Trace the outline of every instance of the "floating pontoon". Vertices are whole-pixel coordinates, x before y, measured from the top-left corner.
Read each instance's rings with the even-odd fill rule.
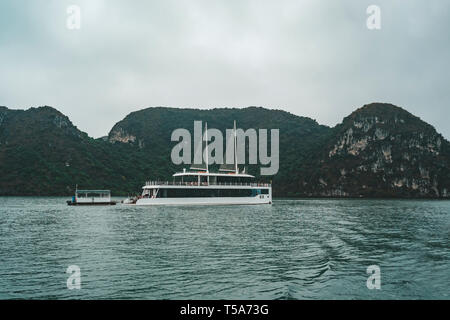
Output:
[[[116,201],[111,201],[111,194],[110,190],[81,190],[77,189],[74,197],[73,195],[72,200],[68,200],[67,203],[69,205],[116,205]]]

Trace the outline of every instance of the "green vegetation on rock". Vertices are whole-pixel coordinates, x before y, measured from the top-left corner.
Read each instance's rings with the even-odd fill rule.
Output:
[[[13,110],[0,106],[0,195],[71,195],[77,183],[80,188],[111,189],[114,195],[121,195],[139,193],[144,182],[150,179],[172,180],[172,174],[186,166],[175,166],[170,159],[171,148],[177,143],[170,141],[172,131],[178,128],[185,128],[192,132],[194,120],[207,121],[209,128],[217,128],[223,132],[237,121],[238,127],[245,130],[249,128],[280,129],[280,168],[278,174],[272,177],[259,177],[267,181],[273,180],[274,195],[292,197],[424,197],[437,198],[450,196],[450,144],[431,126],[403,109],[392,105],[375,103],[360,108],[344,119],[342,123],[333,128],[321,125],[311,119],[294,115],[284,111],[252,107],[241,109],[229,109],[225,108],[208,110],[155,107],[133,112],[115,125],[106,138],[94,139],[77,129],[68,118],[55,109],[47,106],[25,110]],[[258,176],[259,166],[249,165],[249,172]]]

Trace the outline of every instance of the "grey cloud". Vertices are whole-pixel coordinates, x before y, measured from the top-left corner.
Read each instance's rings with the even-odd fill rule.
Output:
[[[390,102],[406,108],[434,126],[449,139],[450,131],[448,124],[450,95],[448,88],[450,69],[450,41],[447,34],[450,26],[450,3],[442,1],[427,2],[418,0],[336,1],[313,0],[307,1],[209,1],[203,0],[181,1],[56,0],[8,1],[0,2],[0,104],[15,108],[24,108],[45,104],[54,106],[69,116],[78,127],[96,137],[107,134],[112,125],[130,112],[144,107],[162,105],[176,107],[242,107],[253,105],[284,109],[295,114],[309,116],[324,124],[334,125],[357,107],[373,101]],[[382,14],[382,30],[370,32],[365,25],[367,7],[371,4],[380,5]],[[76,4],[82,8],[82,28],[78,31],[66,30],[66,6]]]

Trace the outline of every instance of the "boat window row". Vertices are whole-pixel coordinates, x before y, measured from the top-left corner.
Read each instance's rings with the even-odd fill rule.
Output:
[[[199,180],[201,184],[206,183],[207,183],[209,178],[209,184],[213,185],[214,184],[234,184],[249,183],[251,182],[251,178],[247,177],[236,177],[232,175],[228,176],[216,176],[210,175],[212,176],[200,176],[200,180],[198,176],[185,176],[179,177],[173,181],[176,181],[174,182],[188,183],[192,182],[193,183],[197,183]]]
[[[76,192],[77,198],[109,198],[110,196],[110,194],[109,193],[95,192]]]

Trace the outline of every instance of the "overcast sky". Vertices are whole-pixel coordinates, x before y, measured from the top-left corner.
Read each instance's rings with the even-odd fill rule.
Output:
[[[259,106],[280,109],[315,119],[320,123],[333,126],[358,107],[371,102],[388,102],[401,106],[435,126],[446,138],[450,139],[450,1],[396,0],[285,1],[209,0],[146,1],[104,0],[36,0],[32,1],[0,0],[0,104],[15,109],[25,109],[33,106],[50,105],[67,115],[77,127],[94,137],[106,135],[114,124],[133,111],[152,106],[189,107],[196,108]],[[81,9],[81,30],[71,30],[66,27],[67,6],[77,4]],[[368,30],[366,9],[371,3],[381,7],[381,30]]]

